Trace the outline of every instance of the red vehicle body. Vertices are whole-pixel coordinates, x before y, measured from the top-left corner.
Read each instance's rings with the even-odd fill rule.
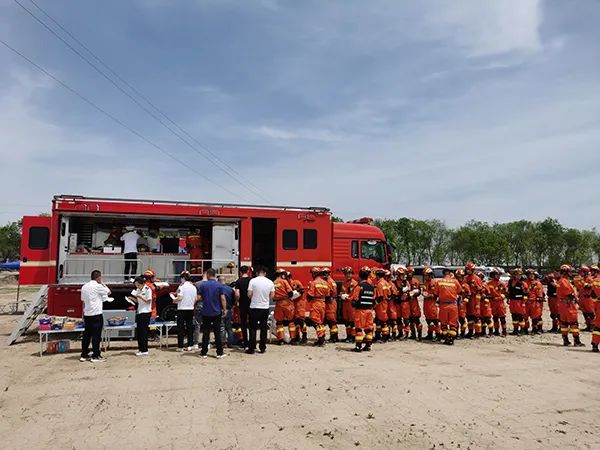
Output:
[[[351,266],[356,272],[362,265],[390,267],[390,251],[382,231],[364,219],[355,223],[336,223],[331,221],[331,212],[325,208],[306,208],[99,198],[61,195],[53,198],[51,216],[27,216],[23,218],[20,278],[20,285],[48,285],[48,313],[54,315],[81,316],[80,287],[88,281],[92,269],[102,270],[104,282],[110,286],[116,300],[123,299],[133,286],[123,275],[124,259],[113,233],[118,236],[124,226],[133,225],[142,233],[138,242],[138,275],[151,266],[161,280],[175,282],[179,273],[193,262],[181,244],[192,230],[201,236],[206,245],[201,260],[195,260],[204,269],[214,266],[220,274],[236,280],[240,265],[254,266],[263,265],[272,271],[276,266],[286,268],[305,285],[310,280],[310,268],[314,266],[329,266],[337,280],[343,279],[340,267]],[[153,230],[161,236],[161,251],[151,251],[142,244],[145,234]],[[176,287],[159,293],[158,308],[171,303],[167,293]]]

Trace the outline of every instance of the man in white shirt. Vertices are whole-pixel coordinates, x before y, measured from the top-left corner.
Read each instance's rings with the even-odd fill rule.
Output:
[[[120,240],[124,243],[124,247],[123,251],[125,260],[125,270],[124,268],[125,281],[136,275],[137,269],[137,243],[140,236],[133,226],[127,226],[126,229],[127,232],[121,236]]]
[[[257,270],[258,276],[250,280],[248,287],[248,297],[250,298],[249,319],[249,340],[247,354],[254,354],[256,349],[256,335],[257,329],[260,329],[260,334],[259,349],[260,353],[265,353],[268,333],[268,320],[270,304],[273,298],[275,290],[274,284],[270,279],[266,278],[266,269],[260,266]]]
[[[188,344],[187,351],[192,351],[194,348],[194,310],[197,299],[197,288],[190,280],[191,277],[189,272],[185,271],[181,273],[181,284],[174,295],[172,294],[173,302],[177,304],[178,351],[184,351],[184,338],[187,334],[187,340]]]
[[[84,324],[85,326],[82,339],[82,349],[80,361],[87,361],[90,342],[92,343],[92,362],[100,362],[104,361],[100,352],[100,345],[103,326],[103,302],[111,302],[114,300],[109,297],[111,291],[106,285],[102,284],[101,275],[101,271],[95,270],[91,272],[91,281],[83,285],[81,291],[81,300],[84,304],[83,311]]]

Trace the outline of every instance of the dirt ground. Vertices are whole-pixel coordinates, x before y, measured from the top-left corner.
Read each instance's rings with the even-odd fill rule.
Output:
[[[26,448],[192,448],[302,449],[307,448],[434,448],[438,449],[525,448],[600,448],[600,355],[590,353],[590,334],[584,334],[585,349],[562,348],[560,336],[547,334],[540,337],[496,338],[457,342],[454,347],[409,341],[376,345],[370,354],[352,354],[350,344],[328,344],[326,348],[269,346],[266,354],[249,356],[231,349],[226,359],[201,359],[192,354],[152,348],[150,358],[135,358],[133,342],[116,342],[103,364],[79,363],[79,342],[73,342],[71,353],[39,357],[37,335],[32,333],[19,343],[7,348],[5,341],[19,316],[0,316],[0,446],[7,449]],[[4,287],[0,292],[0,301],[14,300],[14,292]]]

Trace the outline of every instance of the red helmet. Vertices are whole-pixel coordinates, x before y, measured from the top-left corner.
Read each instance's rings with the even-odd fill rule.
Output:
[[[455,275],[458,276],[463,276],[465,275],[465,271],[462,269],[458,269],[455,271]]]
[[[349,266],[348,266],[341,268],[341,271],[346,274],[350,273],[350,274],[354,273],[353,270],[353,268]]]
[[[415,270],[413,266],[409,266],[406,268],[406,272],[409,273],[414,273],[415,271]]]
[[[590,267],[586,266],[587,265],[582,265],[580,268],[580,273],[590,273],[591,270]]]
[[[275,273],[276,275],[287,274],[287,271],[285,269],[281,268],[277,268],[275,271]]]
[[[399,266],[396,270],[396,274],[405,274],[406,272],[406,268],[402,267],[404,266]]]
[[[365,266],[361,267],[360,271],[365,271],[370,272],[371,270],[372,269],[368,266]]]
[[[600,272],[600,267],[599,269],[598,265],[594,265],[590,266],[590,271],[593,272]]]
[[[150,278],[155,277],[155,272],[151,269],[147,269],[143,272],[143,276],[147,278]]]
[[[325,274],[329,274],[331,273],[331,269],[328,267],[325,267],[321,268],[321,273]]]
[[[476,268],[475,264],[473,262],[469,261],[468,261],[465,266],[465,270],[475,270]]]
[[[314,267],[309,271],[313,274],[316,274],[321,272],[321,269],[318,267]]]
[[[375,272],[376,275],[379,276],[384,276],[385,274],[385,269],[381,268],[377,268]]]
[[[425,267],[423,271],[423,274],[426,275],[433,275],[434,273],[433,269],[430,267]]]

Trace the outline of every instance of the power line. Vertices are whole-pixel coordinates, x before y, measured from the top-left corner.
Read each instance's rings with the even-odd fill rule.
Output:
[[[240,180],[243,176],[229,165],[220,159],[209,149],[192,136],[171,119],[147,98],[127,82],[97,56],[91,50],[44,10],[32,0],[31,3],[72,39],[76,42],[123,84],[140,97],[152,108],[160,115],[161,115],[179,131],[177,131],[141,103],[97,66],[68,42],[30,10],[17,0],[13,0],[20,7],[45,28],[91,67],[131,100],[140,108],[173,134],[194,151],[212,164],[250,192],[259,197],[264,201],[269,202],[267,198],[263,196],[260,190],[250,182],[246,181],[255,189],[251,189]],[[180,132],[193,141],[201,148],[212,156],[212,159],[200,151],[179,133]],[[214,161],[220,161],[221,166]],[[235,172],[236,176],[233,176],[231,172]]]
[[[242,174],[208,148],[175,122],[142,93],[119,75],[87,46],[60,23],[56,20],[33,0],[29,0],[33,5],[64,32],[74,41],[80,45],[84,49],[98,62],[120,81],[132,91],[140,97],[158,113],[166,119],[180,131],[195,142],[199,146],[208,152],[214,159],[222,164],[228,169],[255,189],[260,194],[261,190]]]
[[[153,142],[137,131],[126,124],[116,117],[99,106],[79,92],[52,74],[3,40],[0,38],[0,43],[56,82],[92,107],[106,116],[116,123],[130,132],[173,160],[192,171],[198,175],[229,193],[235,198],[239,195],[213,180],[170,153],[160,146]]]

